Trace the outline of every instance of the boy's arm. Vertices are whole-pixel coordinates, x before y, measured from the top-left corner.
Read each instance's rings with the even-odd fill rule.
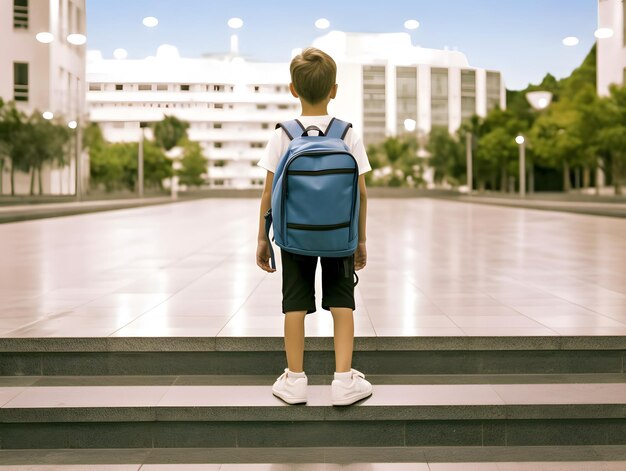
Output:
[[[271,273],[277,270],[272,269],[269,262],[270,258],[269,242],[265,229],[265,215],[271,206],[271,195],[274,173],[267,171],[265,182],[265,185],[261,199],[258,236],[258,240],[256,256],[257,265],[264,270]]]
[[[359,178],[360,204],[358,230],[359,238],[357,250],[355,256],[355,270],[359,270],[365,267],[367,262],[366,239],[366,228],[367,206],[367,194],[364,174],[360,175]]]

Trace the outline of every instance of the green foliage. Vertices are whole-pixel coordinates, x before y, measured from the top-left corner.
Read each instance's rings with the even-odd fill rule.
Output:
[[[107,192],[126,189],[130,191],[135,191],[137,179],[138,143],[111,143],[113,144],[97,145],[90,149],[91,182],[96,186],[103,186]],[[171,163],[160,148],[147,140],[144,144],[144,183],[146,187],[162,188],[162,180],[173,175],[173,171]]]
[[[189,141],[185,143],[185,148],[183,156],[181,160],[182,168],[176,172],[180,179],[180,183],[192,186],[199,186],[204,183],[204,179],[202,176],[207,170],[207,160],[202,153],[200,145],[196,142],[191,142]]]
[[[14,103],[8,103],[0,102],[0,158],[2,162],[0,170],[4,167],[5,157],[11,162],[11,194],[15,194],[14,181],[14,174],[16,170],[31,174],[30,194],[34,194],[35,175],[38,175],[39,194],[43,192],[41,176],[42,167],[46,162],[63,166],[67,163],[66,145],[70,137],[70,131],[65,125],[43,119],[40,112],[36,110],[28,117],[16,108]]]
[[[400,136],[398,137],[389,137],[379,144],[368,146],[367,152],[370,164],[374,171],[366,173],[366,181],[368,185],[379,186],[387,186],[402,187],[420,185],[423,183],[422,173],[423,169],[422,161],[417,156],[417,142],[414,136]]]
[[[180,120],[174,116],[165,116],[164,120],[154,123],[152,126],[154,133],[156,144],[167,151],[170,150],[178,144],[180,140],[186,137],[186,132],[189,126],[188,123]]]
[[[447,180],[453,184],[457,184],[460,176],[458,170],[462,157],[462,148],[459,143],[454,137],[450,135],[447,129],[442,127],[434,127],[431,131],[426,149],[431,154],[429,164],[434,170],[434,181],[440,184],[443,180]]]

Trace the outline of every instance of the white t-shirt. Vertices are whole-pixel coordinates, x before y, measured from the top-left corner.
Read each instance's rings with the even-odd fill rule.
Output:
[[[282,128],[278,128],[274,132],[269,140],[262,157],[257,165],[273,173],[275,173],[281,158],[287,150],[290,141],[289,138]],[[351,127],[350,127],[344,139],[358,165],[360,175],[372,170],[361,138]],[[302,123],[305,128],[309,126],[316,126],[325,132],[331,119],[331,115],[323,115],[321,116],[301,116],[297,119]]]

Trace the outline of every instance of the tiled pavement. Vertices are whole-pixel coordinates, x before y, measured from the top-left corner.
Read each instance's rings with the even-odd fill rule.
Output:
[[[0,271],[0,337],[208,336],[212,337],[281,336],[283,327],[280,306],[280,274],[267,274],[254,265],[259,202],[251,199],[206,199],[164,205],[0,225],[1,256]],[[372,199],[369,203],[368,228],[368,266],[360,272],[355,317],[355,336],[585,336],[626,335],[626,220],[614,218],[461,203],[428,199]],[[318,312],[307,317],[306,336],[332,336],[332,317],[318,306]]]

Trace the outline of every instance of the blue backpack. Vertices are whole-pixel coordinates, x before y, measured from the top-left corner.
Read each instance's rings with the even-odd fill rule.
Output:
[[[333,118],[324,133],[315,126],[304,127],[297,119],[278,124],[285,132],[291,141],[276,170],[272,186],[271,207],[265,215],[265,229],[269,239],[269,228],[274,223],[274,240],[279,247],[294,254],[329,257],[347,257],[354,253],[358,245],[359,191],[358,179],[359,173],[358,164],[343,139],[352,124]],[[270,242],[271,266],[275,268],[274,251]],[[319,136],[308,136],[310,130],[318,130]]]

